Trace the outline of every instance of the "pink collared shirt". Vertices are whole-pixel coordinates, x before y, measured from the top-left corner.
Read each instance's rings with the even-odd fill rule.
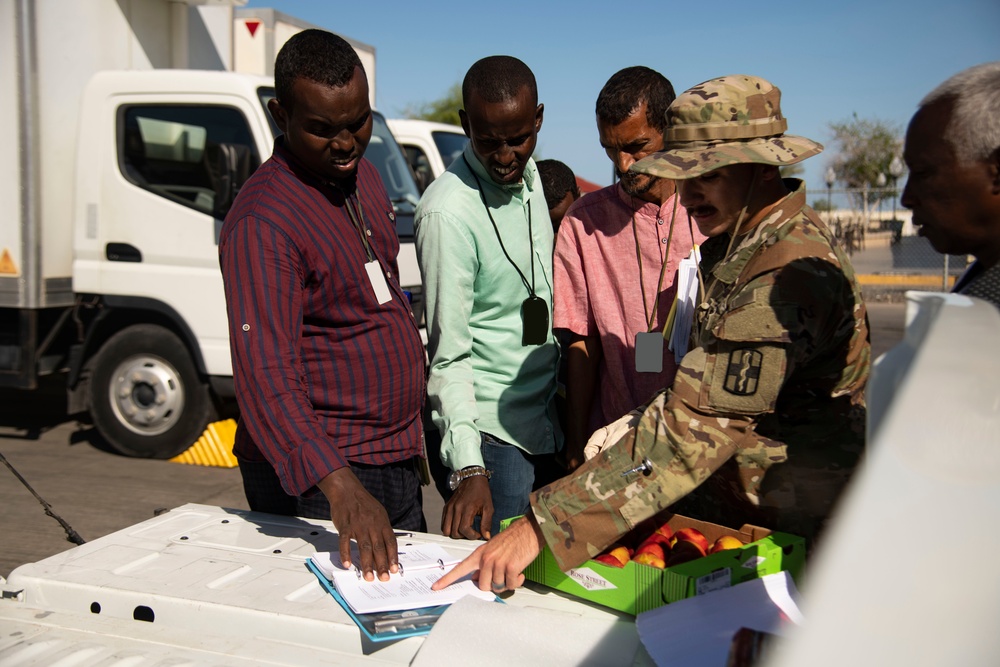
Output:
[[[600,335],[603,352],[599,370],[598,390],[590,420],[591,431],[609,423],[645,402],[657,391],[671,385],[676,371],[676,363],[672,353],[664,346],[663,369],[661,373],[637,373],[635,369],[635,338],[637,333],[648,330],[646,313],[652,314],[662,264],[667,254],[667,244],[676,194],[660,206],[630,197],[617,183],[582,197],[569,208],[559,227],[554,254],[554,303],[553,326],[584,336]],[[693,243],[701,243],[705,238],[689,221],[686,211],[678,203],[667,262],[655,315],[654,331],[662,331],[675,296],[674,282],[679,262],[690,253]],[[632,220],[633,212],[642,259],[642,281],[645,285],[646,303],[644,307]]]

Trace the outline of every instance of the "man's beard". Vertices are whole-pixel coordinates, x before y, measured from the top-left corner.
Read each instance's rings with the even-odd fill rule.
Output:
[[[649,191],[658,179],[642,174],[635,173],[631,171],[623,174],[619,171],[620,182],[624,191],[631,196],[639,196]]]

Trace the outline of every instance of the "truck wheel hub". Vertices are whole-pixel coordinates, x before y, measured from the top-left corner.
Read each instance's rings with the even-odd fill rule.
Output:
[[[147,436],[157,435],[167,431],[180,419],[184,404],[184,395],[178,372],[164,360],[149,356],[128,358],[116,368],[109,391],[112,407],[116,416],[125,427],[136,433]]]

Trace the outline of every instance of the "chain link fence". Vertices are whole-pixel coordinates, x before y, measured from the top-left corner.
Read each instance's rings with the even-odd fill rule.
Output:
[[[862,201],[862,206],[857,208],[845,207],[819,211],[820,216],[824,219],[850,257],[867,301],[903,301],[906,291],[949,291],[957,278],[972,260],[971,256],[946,255],[936,251],[924,237],[918,236],[912,224],[910,211],[898,206],[898,201],[889,188],[882,191],[881,202],[875,195],[880,191],[841,190],[808,190],[807,199],[817,210],[826,208],[835,194],[838,201]],[[869,195],[868,206],[864,206],[865,194]]]

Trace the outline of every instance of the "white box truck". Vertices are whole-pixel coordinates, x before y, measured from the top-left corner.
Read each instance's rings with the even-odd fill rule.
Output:
[[[265,106],[274,93],[272,78],[233,72],[234,7],[245,0],[0,0],[0,116],[14,136],[0,163],[0,387],[34,390],[42,376],[65,373],[69,414],[88,414],[98,435],[118,452],[133,456],[170,458],[190,446],[233,394],[227,320],[217,241],[223,218],[244,180],[270,155],[277,130]],[[400,279],[419,309],[420,278],[412,246],[412,210],[419,194],[403,155],[378,112],[367,156],[378,168],[395,203],[401,242]]]
[[[397,141],[403,149],[416,178],[421,194],[431,182],[445,171],[455,159],[460,157],[468,140],[461,126],[417,119],[388,119],[389,127]]]

